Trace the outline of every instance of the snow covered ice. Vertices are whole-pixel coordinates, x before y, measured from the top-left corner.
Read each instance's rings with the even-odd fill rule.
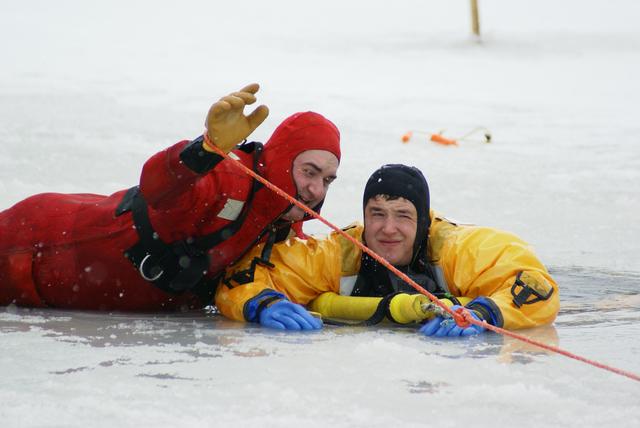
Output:
[[[511,230],[532,244],[559,282],[562,306],[556,324],[523,334],[628,371],[640,374],[640,145],[640,29],[640,4],[635,1],[480,0],[482,42],[470,36],[469,1],[459,0],[279,2],[222,2],[186,0],[179,3],[113,0],[108,2],[9,0],[0,4],[0,210],[29,195],[45,191],[109,193],[135,185],[145,159],[179,140],[199,136],[208,107],[219,97],[252,81],[260,82],[259,102],[269,105],[272,114],[252,137],[264,142],[278,123],[295,111],[314,110],[333,120],[342,132],[343,160],[322,212],[334,224],[345,225],[361,217],[361,193],[369,174],[383,163],[406,163],[422,168],[431,186],[432,207],[455,219]],[[329,328],[315,334],[281,333],[228,321],[208,312],[177,314],[112,314],[0,307],[0,425],[9,427],[82,426],[453,426],[559,426],[616,427],[640,425],[639,383],[490,333],[468,340],[430,340],[407,328]],[[479,125],[492,131],[492,144],[470,141],[444,148],[416,135],[405,145],[399,139],[409,129],[460,136]],[[307,232],[326,233],[324,225],[314,222],[306,226]]]

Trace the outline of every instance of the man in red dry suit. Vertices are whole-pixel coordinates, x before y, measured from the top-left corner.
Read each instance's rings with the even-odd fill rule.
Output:
[[[268,116],[268,108],[262,105],[246,116],[243,107],[256,101],[257,84],[252,84],[213,103],[207,117],[205,134],[192,141],[182,141],[154,155],[143,166],[139,185],[110,195],[45,193],[29,197],[0,213],[0,305],[102,310],[149,311],[200,308],[210,304],[220,275],[259,242],[278,242],[294,232],[302,236],[301,222],[306,220],[304,212],[248,176],[233,160],[239,161],[305,204],[319,212],[329,186],[335,178],[340,159],[339,132],[334,124],[319,114],[311,112],[296,113],[279,125],[265,145],[257,142],[242,143]],[[225,159],[214,151],[213,144],[233,158]]]

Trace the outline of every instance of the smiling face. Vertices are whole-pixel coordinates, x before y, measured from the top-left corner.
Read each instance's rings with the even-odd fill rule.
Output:
[[[308,207],[312,208],[319,204],[325,197],[330,185],[336,178],[336,174],[339,163],[338,159],[333,153],[323,150],[309,150],[301,153],[294,159],[292,169],[292,174],[297,191],[298,199]],[[282,217],[284,220],[295,221],[302,220],[305,214],[303,210],[294,206]]]
[[[390,199],[382,194],[369,199],[364,209],[364,221],[365,225],[364,236],[367,246],[383,257],[394,266],[406,266],[412,261],[414,242],[416,236],[418,215],[415,206],[405,198]]]

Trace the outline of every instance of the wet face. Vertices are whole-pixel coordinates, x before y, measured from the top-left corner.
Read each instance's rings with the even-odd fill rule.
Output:
[[[403,198],[389,200],[385,196],[379,195],[367,201],[364,212],[364,237],[367,244],[372,250],[383,257],[394,266],[405,266],[411,262],[414,242],[417,230],[417,212],[414,204]]]
[[[336,179],[336,175],[339,164],[337,157],[329,151],[321,150],[309,150],[301,153],[294,160],[292,168],[292,173],[299,200],[310,208],[312,208],[321,202],[325,197],[330,184]],[[282,218],[291,221],[300,221],[304,216],[304,211],[294,205]]]

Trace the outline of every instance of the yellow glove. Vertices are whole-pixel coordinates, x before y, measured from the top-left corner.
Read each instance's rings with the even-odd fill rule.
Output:
[[[244,115],[244,107],[253,103],[257,100],[255,95],[259,89],[259,85],[255,83],[246,86],[239,91],[231,93],[212,105],[208,113],[205,125],[208,138],[203,145],[204,150],[214,152],[213,148],[208,145],[212,143],[226,153],[230,152],[233,148],[247,138],[266,118],[269,112],[267,106],[261,105],[248,115]]]

